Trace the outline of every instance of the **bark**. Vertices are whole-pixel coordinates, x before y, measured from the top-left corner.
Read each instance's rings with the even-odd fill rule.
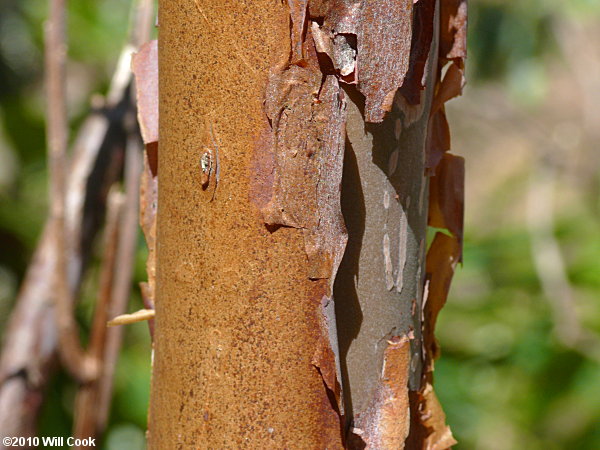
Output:
[[[320,371],[332,370],[314,365],[322,343],[322,300],[328,289],[328,280],[309,280],[303,231],[286,226],[270,232],[255,206],[249,201],[251,156],[262,131],[268,123],[262,104],[271,67],[288,59],[290,41],[288,5],[262,0],[246,4],[235,1],[195,3],[191,1],[164,2],[159,5],[160,135],[158,182],[157,280],[154,361],[149,426],[150,448],[194,447],[219,448],[283,448],[290,444],[290,433],[295,444],[301,447],[341,448],[340,418]],[[219,182],[215,173],[207,190],[202,190],[200,160],[204,148],[212,149],[220,170]]]
[[[460,254],[463,215],[447,205],[462,205],[461,173],[444,153],[450,148],[443,105],[462,85],[464,23],[460,1],[321,1],[255,2],[183,0],[159,4],[159,129],[154,362],[149,419],[150,448],[386,448],[433,448],[446,448],[454,443],[430,383],[436,350],[432,329]],[[427,224],[448,228],[454,236],[434,247],[431,259],[435,272],[429,273],[425,264]],[[442,80],[440,67],[450,59],[456,67]],[[431,177],[437,176],[431,196],[428,191]]]
[[[346,150],[343,181],[342,206],[350,240],[334,288],[344,384],[344,398],[349,421],[367,409],[377,387],[382,368],[383,356],[388,340],[395,336],[412,336],[411,353],[415,354],[410,372],[410,387],[416,391],[420,385],[421,369],[420,346],[421,316],[412,312],[421,310],[428,207],[428,179],[425,175],[424,151],[429,107],[431,103],[433,86],[431,80],[436,64],[432,62],[428,71],[428,88],[424,94],[424,105],[417,120],[411,123],[399,107],[395,107],[382,124],[365,124],[362,112],[364,105],[358,95],[349,95]]]

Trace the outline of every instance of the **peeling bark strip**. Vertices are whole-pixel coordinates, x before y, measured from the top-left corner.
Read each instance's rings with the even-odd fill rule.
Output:
[[[154,142],[158,142],[158,47],[157,40],[152,40],[141,47],[138,53],[134,54],[132,60],[132,69],[135,77],[136,85],[136,97],[138,113],[138,120],[144,144],[149,144]]]
[[[463,64],[467,54],[467,0],[441,0],[441,22],[442,26],[440,30],[440,56],[448,60],[458,60]]]
[[[464,183],[465,171],[463,158],[446,152],[438,165],[434,174],[430,179],[430,199],[429,206],[428,225],[438,228],[443,228],[448,230],[457,238],[459,243],[462,243],[463,236],[464,204]]]
[[[438,450],[445,450],[450,448],[458,442],[453,438],[450,428],[446,424],[446,417],[444,412],[434,391],[432,384],[428,381],[419,392],[410,392],[411,426],[410,433],[404,446],[409,449]]]
[[[358,43],[357,66],[358,89],[366,96],[365,117],[366,122],[381,122],[386,112],[390,111],[396,91],[402,84],[409,67],[409,61],[411,44],[413,0],[392,0],[388,1],[372,0],[363,0],[357,38]]]
[[[343,410],[339,377],[339,364],[335,355],[337,351],[337,336],[332,298],[333,282],[345,249],[347,237],[340,206],[340,197],[345,135],[345,98],[335,75],[325,76],[320,69],[311,30],[307,30],[305,40],[303,34],[306,22],[307,2],[290,1],[291,31],[291,59],[284,69],[275,68],[268,81],[265,104],[265,110],[269,123],[268,131],[263,134],[261,150],[267,154],[259,157],[268,162],[260,168],[264,173],[255,178],[270,185],[262,187],[270,194],[269,202],[261,204],[261,199],[255,198],[266,225],[281,225],[302,229],[308,263],[307,277],[312,280],[329,280],[323,285],[322,305],[315,304],[321,330],[316,330],[317,345],[312,363],[322,378],[333,408],[337,414],[342,430],[341,417]],[[264,174],[265,168],[271,175]]]
[[[146,262],[146,270],[149,281],[140,283],[141,296],[146,309],[155,309],[156,275],[156,237],[158,189],[158,179],[156,175],[153,175],[149,161],[148,152],[145,153],[143,171],[141,175],[140,190],[140,223],[146,242],[148,250],[148,254]],[[154,319],[149,319],[149,325],[151,336],[153,335]]]
[[[410,427],[410,417],[408,387],[408,381],[410,361],[410,343],[408,337],[395,337],[390,339],[384,354],[384,359],[380,383],[377,387],[372,402],[366,410],[355,418],[355,426],[352,431],[355,436],[351,438],[352,449],[361,446],[360,439],[366,445],[366,449],[372,450],[387,449],[403,449]]]
[[[161,0],[160,91],[161,169],[158,221],[155,229],[156,172],[149,149],[144,182],[142,222],[152,251],[156,249],[156,334],[149,432],[149,448],[245,447],[360,448],[446,448],[454,443],[430,383],[437,348],[432,330],[460,255],[462,204],[462,160],[446,153],[451,147],[443,103],[461,92],[464,81],[464,2],[452,0],[303,0],[238,2],[234,0]],[[341,211],[342,172],[345,190],[349,175],[357,181],[343,207],[352,214],[351,259],[342,261],[348,236]],[[340,265],[345,287],[334,294],[351,309],[338,336],[332,289]],[[223,182],[217,198],[205,191],[217,156],[213,129],[218,132]],[[444,224],[454,236],[438,235],[427,257],[427,269],[423,266],[428,199],[430,224]],[[154,265],[150,256],[145,297],[153,297]],[[351,393],[343,406],[339,379],[345,369],[344,390]],[[430,195],[424,172],[435,177]],[[442,66],[451,60],[452,64],[441,81]],[[197,174],[199,157],[205,176]],[[355,433],[344,443],[347,428]],[[261,220],[250,220],[258,210]]]
[[[272,125],[270,140],[273,146],[274,159],[272,197],[268,204],[261,211],[265,223],[272,225],[282,225],[303,229],[309,264],[309,279],[328,279],[333,276],[341,260],[346,242],[346,235],[340,208],[340,191],[344,146],[344,99],[335,76],[327,76],[321,87],[321,73],[313,69],[291,66],[287,71],[272,76],[269,84],[265,109]]]
[[[153,40],[141,46],[139,53],[133,54],[132,63],[132,70],[135,77],[136,95],[138,121],[146,151],[144,157],[144,164],[140,182],[140,224],[147,244],[148,252],[146,267],[148,281],[139,284],[144,305],[149,310],[154,310],[156,266],[156,219],[158,195],[158,188],[157,169],[159,129],[158,56],[158,40]],[[153,333],[154,319],[150,317],[149,325],[151,336]]]
[[[437,0],[418,0],[413,7],[414,13],[410,60],[409,68],[404,81],[400,89],[400,92],[410,105],[418,105],[421,101],[421,93],[426,85],[426,72],[425,70],[434,34],[434,22]]]
[[[466,55],[466,45],[467,7],[466,0],[440,0],[440,31],[439,60],[435,90],[436,94],[431,107],[426,148],[426,165],[430,180],[428,224],[435,227],[446,228],[452,235],[437,233],[427,253],[425,290],[422,308],[422,357],[424,362],[421,389],[411,393],[411,431],[406,443],[408,447],[442,450],[450,447],[456,443],[446,423],[446,419],[432,386],[434,361],[440,354],[434,331],[439,312],[446,302],[452,278],[457,264],[462,256],[464,193],[464,162],[462,158],[446,153],[451,148],[449,127],[445,113],[444,103],[461,94],[465,83],[464,74],[464,59]],[[452,61],[442,80],[442,70],[448,61]]]
[[[445,304],[454,272],[460,257],[461,248],[458,238],[437,232],[427,254],[426,266],[427,270],[426,281],[428,285],[427,296],[424,300],[423,311],[423,348],[427,371],[433,371],[433,360],[439,356],[439,347],[435,339],[434,332],[438,314]]]
[[[343,163],[346,114],[345,98],[339,82],[358,83],[358,90],[366,96],[365,121],[380,122],[391,108],[394,97],[408,70],[411,42],[412,0],[382,2],[370,0],[360,1],[313,2],[297,0],[289,0],[290,22],[290,55],[288,61],[274,68],[268,82],[265,97],[265,112],[270,125],[259,141],[259,154],[254,165],[254,180],[263,186],[252,194],[265,223],[271,226],[280,225],[302,229],[308,261],[308,276],[311,280],[328,279],[328,288],[323,297],[325,305],[331,301],[334,279],[345,249],[347,237],[342,215],[340,194]],[[334,392],[338,411],[344,410],[340,403],[337,377],[321,366],[331,366],[330,358],[316,364],[330,391]],[[336,328],[327,327],[321,334],[320,341],[331,341]],[[395,284],[388,260],[388,290]],[[316,353],[322,356],[338,351],[334,348]],[[331,314],[327,319],[332,325],[335,319]],[[386,251],[390,259],[388,236]]]

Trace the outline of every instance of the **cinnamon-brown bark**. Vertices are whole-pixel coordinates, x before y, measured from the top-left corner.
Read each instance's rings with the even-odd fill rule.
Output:
[[[437,355],[432,328],[460,253],[462,209],[451,217],[449,205],[462,205],[462,172],[435,170],[450,149],[443,103],[462,89],[463,2],[451,1],[290,0],[286,2],[182,0],[159,4],[159,131],[154,364],[149,421],[149,447],[216,448],[399,448],[410,442],[409,448],[445,448],[454,442],[431,387],[432,359]],[[450,228],[452,245],[437,247],[430,257],[441,277],[429,273],[425,264],[427,222]],[[442,81],[440,68],[450,59],[455,67]],[[430,176],[443,175],[429,196]]]

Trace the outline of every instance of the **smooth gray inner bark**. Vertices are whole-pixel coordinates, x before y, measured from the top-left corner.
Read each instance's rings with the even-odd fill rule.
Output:
[[[408,126],[403,114],[396,105],[381,124],[365,124],[363,115],[364,99],[353,87],[347,88],[347,132],[342,189],[342,209],[349,237],[347,248],[335,281],[334,292],[344,399],[347,425],[351,424],[352,418],[367,408],[381,377],[384,351],[391,336],[415,334],[410,348],[412,353],[409,388],[418,391],[421,377],[421,318],[428,203],[428,177],[424,176],[425,165],[424,148],[433,86],[432,77],[437,59],[437,40],[434,37],[427,69],[428,77],[422,116]]]

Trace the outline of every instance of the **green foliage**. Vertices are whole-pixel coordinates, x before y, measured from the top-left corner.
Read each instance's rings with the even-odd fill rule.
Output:
[[[442,345],[442,358],[435,364],[436,391],[445,408],[449,422],[459,443],[455,448],[500,449],[561,449],[566,448],[589,449],[600,448],[598,421],[600,414],[600,364],[586,355],[569,349],[556,340],[553,329],[554,325],[547,301],[541,292],[529,251],[528,235],[522,230],[508,230],[481,236],[467,234],[463,268],[457,271],[447,305],[441,313],[436,334]],[[600,317],[597,301],[600,260],[598,256],[598,218],[571,216],[561,224],[560,242],[567,253],[574,248],[568,264],[575,293],[588,290],[596,294],[591,316],[583,320],[584,326],[597,325]],[[579,233],[583,227],[588,233]],[[584,246],[581,240],[583,235],[586,241]],[[577,235],[579,241],[570,240]]]

